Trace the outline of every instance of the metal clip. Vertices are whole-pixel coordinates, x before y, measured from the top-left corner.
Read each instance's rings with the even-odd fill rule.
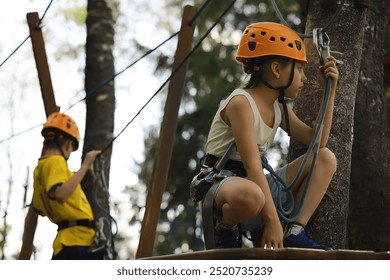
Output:
[[[330,49],[329,45],[330,41],[329,37],[325,31],[321,28],[314,28],[313,31],[313,43],[315,44],[318,56],[319,56],[320,64],[322,65],[327,61],[327,57],[330,56]]]
[[[37,23],[35,25],[35,30],[39,31],[40,30],[45,26],[42,21],[42,17],[41,19],[39,19]]]

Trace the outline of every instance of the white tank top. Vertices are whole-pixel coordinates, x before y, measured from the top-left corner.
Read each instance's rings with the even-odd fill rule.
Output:
[[[234,139],[231,128],[225,123],[221,117],[221,111],[225,109],[227,105],[233,97],[240,95],[245,96],[249,102],[254,116],[254,129],[256,137],[256,140],[260,154],[263,155],[273,142],[277,129],[281,122],[281,113],[277,99],[274,104],[275,118],[274,124],[272,128],[265,124],[262,119],[259,111],[255,102],[249,93],[242,89],[236,89],[229,95],[227,99],[223,101],[214,118],[210,129],[207,141],[205,145],[205,150],[206,154],[211,154],[218,157],[222,156],[227,149],[229,145]],[[237,160],[242,160],[236,149],[231,153],[230,159]]]

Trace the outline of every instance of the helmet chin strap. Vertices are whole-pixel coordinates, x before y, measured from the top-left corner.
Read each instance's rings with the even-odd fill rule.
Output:
[[[69,159],[66,157],[62,147],[61,146],[57,139],[56,139],[54,140],[57,146],[60,151],[62,156],[63,156],[66,161]]]
[[[291,135],[289,119],[287,106],[285,98],[285,91],[291,84],[293,80],[294,76],[294,72],[296,61],[297,60],[293,60],[291,67],[290,77],[288,82],[286,86],[276,87],[274,87],[267,82],[263,80],[262,79],[263,84],[270,88],[274,90],[278,90],[279,92],[278,100],[282,105],[285,119],[286,127],[286,131],[289,136]]]

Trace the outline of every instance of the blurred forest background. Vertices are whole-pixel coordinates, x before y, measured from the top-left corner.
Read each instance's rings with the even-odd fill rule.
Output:
[[[232,1],[187,1],[171,0],[163,1],[121,0],[103,1],[59,0],[53,2],[47,14],[43,31],[54,85],[67,84],[54,92],[62,109],[70,108],[105,77],[94,72],[94,63],[87,74],[88,56],[86,52],[87,23],[87,6],[104,7],[103,15],[110,13],[108,24],[112,36],[109,50],[112,54],[109,76],[123,70],[127,70],[118,77],[105,89],[111,97],[112,106],[103,112],[111,114],[111,121],[115,120],[115,130],[112,124],[103,135],[90,134],[99,127],[99,123],[88,130],[88,114],[86,108],[68,111],[71,116],[77,115],[76,119],[83,130],[86,125],[84,152],[91,148],[102,148],[120,131],[170,75],[177,41],[176,36],[154,52],[156,46],[179,30],[183,8],[187,4],[205,8],[196,20],[194,43],[209,29]],[[241,66],[234,59],[236,48],[243,30],[248,24],[259,21],[281,22],[270,0],[260,1],[238,0],[189,59],[185,88],[180,109],[173,153],[163,199],[153,254],[158,255],[204,250],[199,209],[189,198],[189,183],[198,170],[198,161],[203,155],[203,148],[211,122],[221,100],[245,80]],[[134,122],[140,128],[128,127],[129,132],[113,141],[113,151],[109,151],[109,163],[106,170],[111,195],[109,206],[111,214],[117,222],[118,232],[114,241],[119,259],[131,259],[135,257],[145,206],[146,193],[150,182],[167,90],[164,88]],[[16,199],[20,209],[21,196],[25,195],[24,206],[31,198],[32,178],[31,173],[36,161],[14,162],[14,150],[21,148],[27,150],[26,143],[31,138],[39,138],[39,129],[33,135],[28,131],[25,140],[18,140],[20,136],[6,138],[19,132],[21,118],[31,118],[37,126],[45,120],[41,103],[35,111],[27,110],[27,116],[17,116],[26,105],[25,95],[35,90],[35,101],[41,102],[34,65],[23,66],[26,59],[32,60],[31,50],[24,56],[17,55],[0,67],[0,72],[3,76],[0,89],[8,94],[1,99],[1,116],[8,124],[2,123],[0,169],[2,176],[0,192],[0,252],[2,260],[16,258],[20,244],[10,246],[10,235],[15,228],[14,221],[7,216],[12,210],[15,189],[25,186],[26,193],[19,192]],[[309,2],[298,0],[277,0],[277,5],[289,25],[298,32],[305,33]],[[389,1],[379,1],[366,9],[384,25],[378,43],[381,48],[378,55],[387,57],[387,68],[389,64],[390,41],[389,29],[386,23],[389,15]],[[285,164],[289,156],[289,138],[280,130],[268,156],[274,167]],[[387,114],[390,102],[389,81],[380,89],[385,108],[380,109],[381,114]],[[350,4],[355,1],[316,1],[326,3],[331,7],[345,3]],[[128,70],[127,65],[148,53],[152,53]],[[380,192],[384,197],[388,197],[390,185],[386,184]],[[9,53],[0,46],[1,62]],[[366,248],[349,241],[344,247]],[[385,249],[390,240],[383,240],[379,249]],[[83,80],[95,75],[97,80],[88,83]],[[82,155],[78,154],[74,165],[77,166]],[[388,130],[388,114],[386,120],[377,125],[386,124]],[[341,26],[344,18],[334,20]],[[15,180],[18,174],[22,174],[23,179]],[[344,42],[346,48],[354,42]],[[388,182],[388,177],[384,176],[381,181]],[[36,150],[38,155],[40,143],[39,139]],[[21,215],[18,224],[24,223]],[[318,64],[317,59],[308,63]],[[33,118],[34,114],[40,114],[39,118]],[[26,167],[29,171],[25,181]],[[389,132],[383,132],[388,139]],[[9,34],[8,41],[13,41]],[[94,97],[99,101],[99,94]],[[378,26],[371,22],[371,26]]]

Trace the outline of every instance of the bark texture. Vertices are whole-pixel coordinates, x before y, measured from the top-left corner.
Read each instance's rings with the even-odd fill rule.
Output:
[[[347,223],[351,166],[353,134],[354,111],[363,42],[363,34],[366,12],[365,8],[356,6],[353,0],[330,3],[324,0],[309,1],[306,29],[306,33],[311,33],[314,28],[324,28],[330,38],[330,48],[334,51],[342,52],[343,56],[334,54],[337,59],[342,60],[344,64],[338,65],[340,76],[336,95],[332,129],[329,141],[327,146],[335,153],[338,161],[338,169],[324,198],[314,215],[312,219],[315,231],[313,233],[315,240],[320,243],[329,245],[335,248],[345,248],[347,244]],[[317,82],[316,74],[319,66],[317,53],[311,39],[306,39],[307,54],[309,63],[305,70],[308,80],[304,90],[294,104],[294,110],[298,116],[309,125],[316,119],[323,93]],[[290,159],[296,158],[308,149],[292,140],[290,151]]]
[[[98,86],[110,78],[115,74],[113,53],[114,37],[114,22],[113,14],[110,4],[111,0],[88,0],[87,17],[86,23],[87,29],[86,52],[85,85],[86,92],[91,94],[86,97],[87,114],[86,119],[85,137],[83,151],[83,157],[89,150],[101,150],[105,148],[113,138],[115,103],[115,95],[114,80],[102,87]],[[111,222],[109,214],[108,192],[96,187],[90,173],[84,179],[82,183],[84,189],[93,209],[96,221],[104,218],[106,226]],[[110,146],[102,156],[105,162],[104,167],[104,174],[107,182],[109,182],[109,176],[112,147]],[[110,236],[109,227],[104,227],[105,236]]]
[[[359,249],[379,251],[390,251],[390,148],[390,134],[387,113],[387,108],[384,94],[385,90],[383,82],[384,70],[383,65],[385,33],[388,21],[390,5],[390,0],[382,0],[380,1],[371,1],[365,26],[363,55],[361,64],[355,110],[354,123],[355,135],[353,145],[351,182],[348,227],[349,247],[353,249]]]

